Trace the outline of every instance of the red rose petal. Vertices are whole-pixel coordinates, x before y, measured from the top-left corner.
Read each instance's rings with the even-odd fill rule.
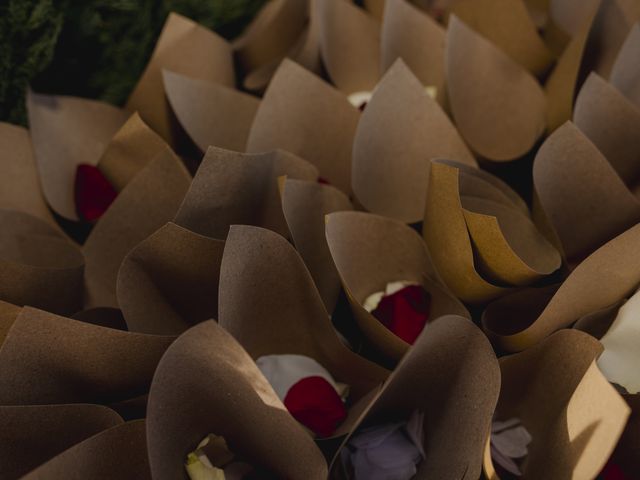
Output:
[[[384,325],[396,335],[408,343],[413,344],[423,329],[429,318],[431,299],[430,295],[422,286],[416,285],[410,285],[388,296],[384,296],[372,314]]]
[[[608,462],[603,469],[597,479],[608,480],[630,480],[630,479],[619,466],[611,462]]]
[[[346,409],[340,397],[332,385],[326,380],[319,376],[310,376],[300,380],[288,390],[283,403],[296,420],[311,430],[320,437],[326,437],[332,434],[346,416]]]
[[[77,166],[75,182],[75,198],[76,210],[81,219],[89,222],[93,222],[100,218],[108,208],[117,196],[117,192],[96,166],[85,164],[81,164]]]
[[[317,179],[317,183],[323,184],[330,185],[330,182],[325,178],[321,176],[320,175]]]

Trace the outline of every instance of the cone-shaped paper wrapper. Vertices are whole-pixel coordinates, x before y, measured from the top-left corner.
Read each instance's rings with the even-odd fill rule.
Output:
[[[546,99],[542,89],[533,76],[490,42],[463,23],[456,16],[452,16],[447,30],[446,60],[447,85],[452,112],[459,130],[474,151],[491,161],[509,161],[528,153],[545,129]]]
[[[423,217],[431,158],[446,158],[477,166],[476,162],[453,125],[436,101],[432,99],[418,80],[401,60],[397,60],[378,85],[359,122],[354,141],[352,182],[353,190],[359,201],[368,211],[410,223],[419,222]]]
[[[536,27],[523,0],[460,0],[453,5],[452,12],[471,28],[494,44],[516,62],[529,71],[536,75],[543,74],[552,61],[552,56],[537,32]]]
[[[234,41],[233,47],[240,64],[245,71],[251,71],[284,57],[303,31],[309,14],[309,0],[274,0],[266,3],[246,28],[241,36]]]
[[[248,154],[211,147],[207,151],[176,217],[175,222],[188,229],[206,236],[224,240],[231,224],[248,224],[260,226],[274,230],[284,235],[289,234],[282,210],[278,187],[278,177],[286,175],[292,178],[315,181],[318,175],[317,169],[311,164],[288,152],[277,150],[255,154]]]
[[[637,162],[640,157],[640,108],[630,102],[614,87],[608,83],[595,73],[591,73],[581,90],[577,98],[574,113],[574,123],[597,147],[629,188],[634,189],[640,180],[640,167]]]
[[[388,374],[386,370],[352,352],[342,343],[333,327],[311,276],[294,248],[282,237],[273,232],[261,228],[246,226],[233,226],[230,230],[224,252],[220,276],[219,311],[219,324],[232,334],[254,359],[264,355],[279,354],[298,354],[313,358],[329,371],[336,381],[350,385],[350,401],[356,404],[335,435],[345,433],[357,418],[358,402],[381,383]]]
[[[96,326],[62,317],[25,306],[14,322],[0,349],[0,383],[4,386],[0,391],[0,405],[40,405],[60,403],[110,403],[128,399],[148,391],[153,373],[160,358],[174,338],[125,332]]]
[[[316,166],[322,176],[346,193],[350,192],[351,153],[354,135],[360,116],[359,111],[349,103],[346,97],[316,76],[290,60],[285,59],[274,76],[259,107],[248,139],[247,152],[263,152],[276,149],[283,149],[298,155]]]
[[[148,64],[138,83],[127,101],[127,109],[139,112],[143,120],[155,131],[171,144],[175,143],[169,105],[165,95],[162,74],[162,68],[190,77],[233,87],[235,83],[231,47],[225,40],[206,28],[181,15],[170,12]]]
[[[168,223],[136,246],[124,260],[118,274],[117,297],[130,331],[158,334],[180,334],[194,324],[217,316],[218,308],[218,282],[224,242],[198,234],[172,223]]]
[[[18,305],[31,305],[61,314],[71,314],[82,308],[82,288],[84,265],[84,260],[81,250],[48,222],[24,213],[12,210],[0,210],[0,287],[0,299]]]
[[[136,111],[126,122],[114,136],[108,145],[97,166],[112,186],[118,191],[122,191],[127,184],[159,153],[170,148],[162,138],[147,126]]]
[[[341,0],[316,0],[315,6],[318,17],[320,30],[320,50],[328,73],[333,83],[345,94],[373,90],[380,75],[380,25],[377,20],[363,9],[349,1]]]
[[[640,24],[637,23],[631,30],[620,50],[612,68],[610,79],[611,83],[631,101],[640,108],[640,63],[637,58],[640,58]]]
[[[119,267],[127,253],[136,245],[174,217],[189,187],[190,177],[180,160],[170,150],[165,149],[156,156],[129,184],[116,199],[94,228],[84,246],[84,253],[86,260],[85,286],[86,290],[85,304],[89,307],[98,306],[108,306],[117,307],[116,292],[116,282]]]
[[[109,307],[96,307],[80,311],[72,315],[71,318],[77,320],[87,323],[108,328],[126,331],[128,330],[124,317],[120,309]]]
[[[604,466],[615,446],[625,426],[630,410],[623,399],[607,381],[597,367],[595,360],[603,349],[598,341],[583,333],[575,330],[563,330],[553,335],[540,344],[524,352],[501,358],[502,387],[496,413],[498,421],[517,417],[530,434],[532,438],[524,464],[522,479],[561,478],[588,479],[595,478]],[[485,472],[490,480],[498,480],[489,455],[485,455]]]
[[[574,322],[584,316],[610,306],[628,296],[640,283],[640,260],[635,253],[640,237],[640,225],[636,225],[600,248],[580,263],[554,294],[554,287],[524,290],[505,297],[490,304],[483,314],[483,324],[487,332],[500,347],[510,351],[518,351],[530,347],[555,331],[569,326]]]
[[[287,178],[284,182],[282,190],[282,209],[294,243],[297,250],[304,261],[315,283],[324,303],[327,312],[333,312],[340,292],[340,280],[325,238],[325,215],[333,212],[353,210],[353,206],[346,195],[339,190],[329,185],[323,185],[317,182],[300,181]]]
[[[165,90],[173,111],[176,115],[179,122],[196,145],[204,152],[211,145],[240,151],[244,150],[251,125],[260,102],[258,98],[220,84],[191,78],[164,69],[163,74]]]
[[[311,438],[287,411],[254,362],[233,337],[211,320],[193,327],[176,340],[163,357],[154,376],[149,399],[147,427],[149,458],[154,480],[171,480],[184,477],[184,464],[187,454],[192,451],[205,436],[213,434],[223,437],[232,452],[256,467],[261,467],[281,478],[296,480],[321,480],[327,477],[327,467],[320,451]]]
[[[121,424],[122,420],[118,414],[104,406],[85,404],[70,404],[66,405],[20,406],[0,406],[0,442],[2,446],[0,453],[0,475],[3,479],[12,480],[20,477],[80,442],[111,427]]]
[[[395,62],[398,58],[402,58],[423,86],[432,86],[436,88],[436,98],[440,104],[444,104],[446,95],[445,86],[444,59],[445,31],[441,25],[406,0],[388,0],[386,4],[381,33],[381,71],[386,72]]]
[[[585,22],[589,21],[590,17],[595,13],[601,0],[548,0],[549,8],[549,13],[551,20],[567,34],[571,37],[574,37],[580,33]]]
[[[363,0],[362,3],[365,9],[374,17],[379,20],[382,20],[384,15],[385,11],[386,0]]]
[[[113,427],[89,438],[65,451],[22,478],[26,480],[114,480],[151,480],[145,437],[145,423],[142,419]]]
[[[82,164],[96,165],[110,140],[127,119],[127,113],[106,103],[74,97],[41,95],[28,91],[27,105],[32,143],[44,195],[51,208],[60,215],[70,220],[78,220],[74,196],[74,186],[77,165]]]
[[[612,238],[638,222],[640,218],[640,203],[628,189],[609,162],[589,139],[573,124],[568,122],[553,133],[545,142],[537,153],[533,168],[534,186],[542,208],[562,243],[563,248],[570,265],[578,261]]]
[[[419,234],[401,222],[372,214],[357,212],[344,212],[327,215],[326,233],[327,241],[357,322],[366,337],[382,352],[393,359],[400,359],[410,346],[392,332],[362,306],[366,298],[377,292],[383,291],[389,282],[406,281],[419,283],[431,296],[429,319],[434,319],[447,314],[456,314],[469,317],[467,310],[444,286],[437,275],[426,247]]]
[[[480,477],[483,451],[500,388],[500,373],[497,359],[487,339],[470,320],[454,315],[446,315],[427,325],[410,350],[398,365],[362,420],[364,426],[389,419],[397,420],[400,414],[407,418],[416,410],[424,412],[424,448],[426,456],[418,466],[418,471],[414,479],[475,479]]]
[[[56,227],[58,227],[47,205],[43,194],[29,134],[27,130],[21,127],[0,121],[0,151],[4,152],[0,159],[0,170],[2,174],[0,178],[0,209],[17,210],[32,215]]]

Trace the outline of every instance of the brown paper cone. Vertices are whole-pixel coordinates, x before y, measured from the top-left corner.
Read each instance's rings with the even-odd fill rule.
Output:
[[[353,148],[352,180],[353,190],[359,201],[368,211],[411,223],[418,222],[423,218],[431,159],[436,158],[454,159],[469,165],[477,166],[475,159],[442,109],[425,91],[424,87],[401,60],[397,61],[384,76],[366,107],[357,128]]]
[[[549,0],[549,11],[552,21],[571,37],[577,36],[581,31],[585,22],[589,21],[589,17],[595,13],[601,0]]]
[[[127,110],[138,111],[145,122],[171,145],[175,145],[175,134],[171,123],[170,110],[163,85],[162,70],[166,69],[189,77],[233,87],[235,83],[233,62],[230,45],[215,33],[185,17],[172,12],[167,19],[148,64],[127,102]]]
[[[627,299],[623,299],[610,306],[606,307],[585,315],[575,322],[572,328],[585,332],[599,340],[604,336],[617,316],[619,308],[622,306]]]
[[[119,195],[91,232],[84,246],[83,250],[86,260],[85,287],[86,292],[85,303],[86,307],[103,306],[117,307],[116,292],[116,283],[118,270],[127,253],[140,242],[174,217],[189,187],[190,177],[180,160],[170,150],[165,149],[156,156],[128,185]]]
[[[432,320],[447,314],[456,314],[470,318],[469,314],[465,308],[444,286],[435,270],[425,244],[415,231],[401,222],[371,214],[358,212],[342,212],[328,215],[326,225],[326,238],[358,325],[365,335],[378,349],[391,358],[399,360],[411,346],[393,333],[362,306],[364,302],[371,294],[385,290],[386,284],[396,281],[410,281],[419,283],[431,294],[431,304],[429,316]]]
[[[640,55],[640,24],[636,24],[630,31],[624,43],[619,51],[612,69],[610,79],[611,83],[631,101],[640,108],[640,69],[637,60]]]
[[[502,386],[495,416],[500,420],[518,418],[532,437],[522,476],[522,480],[548,478],[595,478],[604,466],[622,433],[630,411],[624,400],[607,381],[597,367],[595,360],[602,350],[600,343],[584,333],[573,330],[562,330],[527,351],[500,359]],[[484,461],[485,475],[491,480],[499,480],[488,453]]]
[[[545,129],[546,100],[544,92],[533,76],[490,42],[469,27],[454,15],[449,23],[445,50],[447,85],[452,112],[459,131],[475,152],[492,161],[508,161],[522,156],[530,150]]]
[[[218,282],[224,242],[195,233],[170,222],[135,247],[123,261],[118,274],[117,289],[118,302],[122,310],[130,331],[168,335],[180,334],[194,324],[218,316]]]
[[[75,97],[41,95],[29,91],[27,95],[27,105],[32,143],[44,195],[48,203],[55,212],[70,220],[78,220],[74,196],[74,186],[77,166],[82,163],[96,166],[113,135],[122,127],[128,115],[122,110],[102,102]]]
[[[312,74],[290,60],[284,59],[274,76],[257,112],[249,137],[247,145],[247,152],[263,152],[276,149],[286,150],[301,157],[316,166],[323,177],[346,193],[350,191],[351,152],[354,134],[360,115],[357,109],[350,104],[345,96]]]

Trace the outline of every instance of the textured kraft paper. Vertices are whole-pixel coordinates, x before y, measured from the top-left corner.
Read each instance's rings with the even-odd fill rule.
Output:
[[[533,167],[534,187],[541,206],[554,229],[557,233],[569,264],[574,264],[615,236],[637,223],[640,219],[640,203],[599,150],[574,124],[568,122],[549,136],[536,155]]]
[[[398,58],[402,59],[424,86],[432,86],[436,88],[436,98],[441,105],[445,104],[446,97],[444,63],[444,52],[446,32],[436,21],[406,0],[388,0],[385,5],[384,15],[381,30],[381,72],[386,72],[395,62]]]
[[[473,150],[486,159],[499,162],[513,160],[526,154],[545,130],[546,100],[543,90],[532,75],[489,41],[466,25],[463,21],[452,15],[448,24],[445,52],[447,86],[452,113],[459,131]]]
[[[413,346],[403,358],[389,378],[379,395],[375,398],[358,423],[364,427],[383,421],[407,419],[415,409],[423,412],[425,417],[424,432],[424,446],[426,457],[419,464],[415,480],[438,479],[456,480],[461,478],[475,479],[480,477],[483,451],[500,388],[500,372],[498,362],[488,341],[479,329],[468,319],[453,315],[446,315],[427,325]],[[339,466],[334,462],[334,472]]]
[[[363,0],[362,4],[366,11],[375,18],[380,21],[382,21],[385,13],[385,7],[388,1],[384,0]]]
[[[110,140],[125,122],[128,116],[125,111],[105,103],[76,97],[40,95],[29,91],[27,95],[27,106],[32,144],[43,192],[48,203],[55,212],[69,220],[78,221],[74,196],[74,188],[77,166],[82,163],[96,166]]]
[[[594,479],[602,469],[613,451],[622,433],[630,413],[630,408],[597,368],[595,360],[602,350],[600,343],[586,334],[573,330],[561,330],[530,350],[500,359],[502,386],[495,416],[499,421],[517,417],[533,438],[528,447],[528,455],[524,461],[522,479]],[[488,480],[498,480],[488,453],[484,462],[484,470]]]
[[[28,307],[24,307],[15,320],[0,348],[0,383],[4,386],[0,391],[0,405],[40,405],[62,403],[111,403],[129,399],[146,392],[159,359],[175,337],[138,334],[96,326]]]
[[[233,43],[233,50],[240,64],[245,71],[252,71],[272,62],[285,56],[304,30],[308,18],[310,0],[274,0],[268,2],[264,5],[238,38]]]
[[[120,194],[94,227],[83,247],[86,262],[85,277],[85,307],[105,306],[110,307],[117,307],[116,292],[116,282],[119,267],[127,253],[140,242],[174,217],[190,185],[190,176],[179,159],[168,149],[164,149],[134,178]]]
[[[89,438],[72,447],[45,463],[22,478],[22,480],[126,480],[151,480],[145,436],[145,420],[137,420],[112,427]]]
[[[81,250],[57,229],[47,222],[22,212],[0,209],[0,286],[0,300],[19,305],[31,305],[61,314],[71,314],[82,308],[83,296],[82,291],[83,275],[85,263]]]
[[[194,324],[218,316],[218,282],[224,242],[198,234],[170,222],[137,245],[125,258],[118,273],[117,284],[117,297],[129,330],[136,332],[169,335],[180,334]]]
[[[229,44],[215,33],[185,17],[172,12],[168,16],[149,62],[145,70],[127,101],[126,108],[131,111],[138,111],[145,122],[171,145],[175,144],[175,133],[169,105],[165,95],[162,74],[163,68],[193,78],[221,84],[230,87],[235,87],[235,78],[231,48]]]
[[[131,116],[112,138],[96,166],[113,187],[119,192],[159,153],[170,148],[159,136],[144,123],[137,112]]]
[[[251,125],[260,102],[258,98],[220,84],[192,78],[167,70],[163,70],[164,85],[167,97],[172,109],[181,125],[189,136],[201,151],[205,152],[210,145],[236,150],[244,150]]]
[[[349,385],[351,407],[345,420],[333,435],[338,436],[348,432],[367,400],[367,395],[386,379],[388,371],[351,351],[342,343],[333,327],[311,276],[297,252],[284,238],[269,230],[248,226],[232,226],[227,237],[221,268],[219,296],[219,324],[233,335],[253,359],[272,354],[298,354],[313,358],[329,371],[336,381]]]
[[[617,56],[610,75],[610,82],[633,103],[640,109],[640,65],[638,61],[640,57],[640,24],[636,23],[629,33]]]
[[[0,209],[17,210],[38,218],[59,229],[48,207],[43,194],[29,133],[25,128],[0,121],[0,151],[4,152],[0,159],[0,204]]]
[[[187,454],[192,451],[205,436],[212,434],[224,437],[231,451],[255,467],[264,468],[278,478],[297,480],[319,480],[327,478],[327,465],[320,451],[303,427],[290,415],[252,359],[233,337],[213,321],[206,321],[192,328],[179,337],[162,358],[154,376],[149,398],[147,429],[149,459],[154,480],[171,480],[184,477],[184,464]]]
[[[79,311],[73,314],[70,318],[98,326],[120,330],[127,331],[127,326],[121,310],[116,308],[108,307],[96,307]]]
[[[608,161],[620,177],[630,189],[634,190],[640,180],[640,167],[638,163],[640,156],[640,108],[632,103],[613,86],[608,83],[595,73],[591,73],[582,87],[576,101],[573,122],[593,143]]]
[[[468,26],[488,40],[521,66],[535,75],[543,74],[552,62],[553,58],[540,36],[523,0],[459,0],[453,4],[451,12]]]
[[[293,242],[309,271],[321,296],[327,312],[333,312],[339,296],[341,285],[340,280],[325,238],[325,215],[333,212],[353,210],[353,206],[346,195],[339,190],[329,185],[323,185],[317,182],[305,181],[286,178],[281,185],[282,208]]]
[[[347,194],[351,190],[351,153],[354,135],[360,116],[359,111],[351,105],[345,96],[315,75],[290,60],[286,59],[281,63],[270,84],[259,107],[252,126],[247,144],[247,152],[262,152],[278,149],[286,150],[305,159],[317,167],[321,176]]]
[[[429,96],[424,87],[400,58],[387,72],[380,82],[362,115],[355,134],[353,149],[352,174],[352,188],[359,202],[370,212],[394,218],[409,223],[415,223],[423,219],[431,158],[445,158],[459,161],[472,166],[477,166],[475,159],[438,103]]]
[[[25,406],[0,406],[0,443],[3,447],[0,451],[0,477],[7,480],[17,479],[54,457],[84,440],[109,428],[121,424],[122,420],[116,412],[104,406],[85,404],[65,404],[61,405]]]
[[[387,283],[398,281],[418,282],[432,296],[429,316],[432,320],[447,314],[454,314],[471,318],[466,309],[445,287],[434,268],[428,251],[419,234],[402,222],[368,213],[356,212],[342,212],[328,215],[326,222],[326,236],[330,251],[341,278],[344,289],[359,327],[372,344],[389,357],[398,360],[406,353],[411,346],[393,333],[362,306],[364,302],[371,294],[385,290]]]
[[[283,215],[278,187],[278,177],[286,175],[296,179],[315,181],[318,176],[318,171],[314,166],[293,154],[282,150],[274,150],[263,153],[247,154],[223,149],[211,146],[207,151],[175,218],[175,223],[200,234],[221,240],[225,239],[230,225],[235,224],[251,224],[271,229],[283,235],[288,235],[287,225]]]
[[[329,76],[338,89],[348,95],[356,92],[373,91],[380,75],[380,23],[365,10],[346,0],[314,0],[319,23],[320,52]]]
[[[599,248],[576,267],[554,294],[555,287],[522,290],[491,303],[483,313],[482,323],[486,332],[495,343],[507,351],[518,351],[523,350],[537,343],[558,329],[565,328],[584,316],[610,306],[626,297],[640,285],[640,260],[635,253],[640,239],[640,225],[636,225]]]
[[[589,21],[589,17],[593,15],[597,9],[601,0],[549,0],[549,14],[553,22],[572,38],[580,33],[585,22]]]

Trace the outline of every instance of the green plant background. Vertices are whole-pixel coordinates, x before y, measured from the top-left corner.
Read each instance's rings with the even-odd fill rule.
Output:
[[[65,94],[98,99],[118,105],[123,104],[145,66],[168,12],[176,11],[216,31],[226,38],[232,38],[239,33],[266,0],[0,0],[0,120],[23,125],[27,124],[24,97],[29,84],[36,92]]]

